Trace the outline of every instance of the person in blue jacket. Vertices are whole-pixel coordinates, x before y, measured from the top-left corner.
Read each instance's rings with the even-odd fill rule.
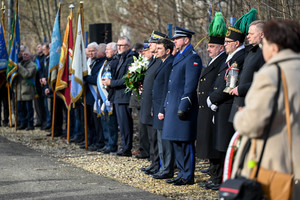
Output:
[[[167,95],[165,101],[165,120],[164,122],[162,139],[169,140],[172,142],[174,149],[176,164],[179,170],[177,177],[165,182],[175,185],[181,185],[194,184],[195,154],[194,155],[195,149],[194,145],[197,131],[197,123],[198,103],[196,90],[202,67],[202,62],[200,57],[194,50],[191,44],[191,39],[194,32],[176,26],[175,30],[175,34],[173,37],[175,46],[179,51],[173,62],[173,67],[169,78]]]

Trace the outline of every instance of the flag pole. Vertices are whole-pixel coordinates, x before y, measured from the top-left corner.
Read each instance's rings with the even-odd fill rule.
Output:
[[[84,120],[85,136],[85,149],[89,148],[88,147],[88,138],[87,121],[87,117],[86,100],[86,89],[87,85],[85,84],[83,88],[83,92],[84,106]],[[84,24],[83,7],[83,1],[80,1],[80,6],[81,20],[82,32],[84,32],[83,30]],[[82,35],[83,37],[84,40],[84,35]]]
[[[70,139],[70,112],[71,108],[69,108],[68,111],[67,126],[67,143],[69,143]]]
[[[10,127],[12,127],[12,119],[11,106],[11,102],[10,91],[10,87],[8,82],[7,84],[6,87],[7,85],[8,98],[9,112],[9,119]]]
[[[15,98],[15,131],[17,131],[18,117],[17,110],[18,112],[17,107],[17,85],[18,81],[16,78],[15,85],[15,96],[14,94]],[[17,17],[18,15],[18,7],[19,9],[18,4],[18,0],[16,2],[16,7]],[[14,22],[17,23],[17,22],[18,21]]]
[[[85,130],[85,149],[89,148],[88,147],[88,138],[87,123],[87,116],[86,101],[86,84],[84,87],[84,122],[85,126],[84,124]]]
[[[3,0],[2,1],[2,8],[1,6],[2,14],[1,18],[3,30],[4,39],[6,42],[6,37],[5,39],[6,34],[5,23],[4,24],[5,14],[5,10],[6,8],[4,4]],[[10,127],[12,127],[12,121],[11,106],[10,90],[10,88],[9,83],[6,84],[8,95],[9,115],[10,123]]]
[[[57,67],[51,65],[51,58],[53,57],[50,57],[49,66],[48,65],[49,69],[48,81],[49,87],[53,90],[52,115],[52,120],[51,137],[52,141],[54,137],[54,134],[55,120],[56,106],[56,84],[54,84],[54,80],[52,80],[53,77],[56,72],[57,75],[56,68]],[[59,30],[60,16],[61,3],[59,3],[59,5],[57,17],[54,24],[53,29],[53,34],[51,40],[51,45],[53,42],[53,48],[55,45],[53,38],[53,35],[55,35],[54,29],[55,31],[56,21],[58,24],[58,28]],[[53,58],[55,57],[55,53],[53,56],[54,56]],[[58,45],[61,46],[61,44]],[[52,50],[51,48],[50,51]],[[56,80],[57,76],[55,79]],[[51,52],[50,53],[51,55]],[[58,63],[57,64],[58,66]]]
[[[52,141],[54,137],[54,133],[55,119],[55,114],[56,100],[56,90],[54,87],[53,98],[53,104],[52,119],[52,123],[51,136]]]
[[[15,102],[15,131],[17,131],[18,116],[17,111],[17,81],[18,81],[16,78],[15,82],[16,80],[15,85],[15,96],[14,94]]]
[[[68,113],[67,126],[67,143],[69,143],[70,137],[70,115],[71,105],[68,109]],[[71,11],[71,13],[73,13],[74,5],[72,4],[70,4],[69,8]],[[72,17],[72,14],[71,15]],[[70,72],[70,69],[69,70]]]

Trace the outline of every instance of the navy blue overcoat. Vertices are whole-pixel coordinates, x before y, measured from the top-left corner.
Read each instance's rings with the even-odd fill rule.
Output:
[[[168,84],[170,73],[172,69],[172,65],[174,57],[171,55],[165,60],[157,70],[156,73],[154,80],[153,87],[152,96],[153,116],[153,128],[155,129],[162,130],[163,128],[163,124],[164,120],[159,120],[158,118],[158,114],[160,113],[165,114],[164,106],[164,102],[168,88]]]
[[[198,105],[196,89],[201,71],[202,67],[202,62],[200,56],[196,53],[191,45],[189,45],[182,54],[178,54],[175,58],[173,62],[173,68],[170,75],[168,85],[168,90],[167,95],[165,101],[165,107],[166,111],[163,129],[163,134],[162,139],[165,139],[173,141],[192,141],[196,139],[197,127],[197,121]],[[178,110],[182,110],[188,114],[187,120],[180,120],[177,115]]]

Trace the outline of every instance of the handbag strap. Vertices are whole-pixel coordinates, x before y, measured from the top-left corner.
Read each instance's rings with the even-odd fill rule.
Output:
[[[270,129],[276,112],[276,110],[278,103],[279,94],[281,82],[281,78],[280,73],[281,75],[281,70],[277,63],[278,75],[278,77],[277,90],[274,97],[274,103],[269,123],[264,130],[264,142],[261,154],[257,166],[257,170],[255,176],[255,178],[257,178],[258,172],[260,167],[263,154],[265,147],[269,134]],[[251,139],[249,138],[245,144],[244,148],[241,154],[240,160],[238,165],[238,169],[236,175],[237,176],[239,176],[244,164],[245,158],[251,146]]]
[[[265,148],[269,135],[274,118],[276,113],[278,102],[279,95],[280,91],[281,81],[281,69],[278,64],[277,62],[276,65],[276,66],[278,70],[278,75],[277,90],[274,97],[274,103],[272,111],[270,118],[270,120],[267,126],[265,127],[264,132],[264,141],[261,153],[257,166],[257,170],[254,177],[256,179],[258,175],[261,163]]]
[[[290,150],[290,152],[292,147],[291,144],[291,132],[290,115],[290,109],[288,97],[288,93],[286,80],[283,70],[281,73],[281,77],[283,85],[284,93],[284,98],[286,119],[287,126],[288,138]]]
[[[289,146],[291,157],[291,164],[292,174],[293,172],[293,167],[292,150],[292,140],[291,131],[290,114],[290,107],[288,97],[288,92],[287,87],[286,78],[283,71],[281,73],[282,83],[283,81],[284,96],[285,110],[286,118],[287,128],[288,138]]]

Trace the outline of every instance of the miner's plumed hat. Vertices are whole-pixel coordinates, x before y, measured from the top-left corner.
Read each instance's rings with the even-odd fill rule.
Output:
[[[251,9],[250,11],[239,18],[234,25],[234,27],[228,27],[227,34],[226,32],[226,37],[231,39],[240,41],[242,44],[244,41],[245,37],[248,33],[249,26],[252,22],[256,20],[257,9]]]
[[[227,31],[226,24],[223,17],[221,12],[216,12],[215,16],[210,24],[208,31],[209,37],[209,41],[208,43],[214,44],[218,44],[223,45],[224,43],[225,36]]]

